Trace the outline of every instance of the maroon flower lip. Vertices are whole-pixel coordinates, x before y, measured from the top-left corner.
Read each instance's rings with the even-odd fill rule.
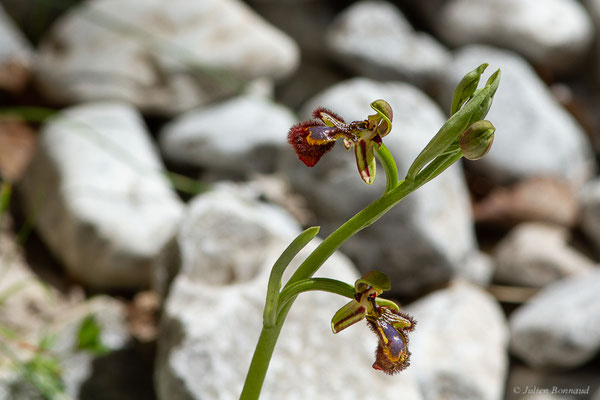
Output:
[[[290,130],[288,137],[288,141],[295,151],[301,161],[309,167],[313,167],[321,158],[325,154],[333,148],[335,144],[335,141],[322,144],[310,144],[308,138],[312,133],[310,128],[325,129],[332,129],[320,124],[318,121],[312,120],[294,125]],[[315,131],[316,134],[323,133],[319,131]]]

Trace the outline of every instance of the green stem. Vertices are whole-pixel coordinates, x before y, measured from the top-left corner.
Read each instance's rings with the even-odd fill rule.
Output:
[[[393,189],[398,185],[398,172],[396,164],[392,154],[383,143],[382,143],[379,149],[375,153],[378,159],[384,168],[385,173],[386,177],[386,187],[385,192],[388,192]]]
[[[308,291],[323,291],[340,295],[352,299],[354,298],[355,292],[354,286],[338,280],[327,278],[311,278],[309,279],[302,280],[286,286],[279,296],[279,308],[282,309],[286,306],[288,302],[292,300],[299,294]]]
[[[259,337],[251,363],[248,372],[240,398],[240,400],[258,400],[269,364],[274,349],[285,318],[284,316],[282,320],[277,322],[276,326],[268,328],[264,326]],[[283,311],[286,316],[289,310],[289,306]]]

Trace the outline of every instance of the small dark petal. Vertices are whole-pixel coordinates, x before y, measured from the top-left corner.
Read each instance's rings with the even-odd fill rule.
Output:
[[[321,127],[324,125],[317,120],[310,120],[294,125],[290,130],[288,136],[288,141],[297,154],[300,160],[310,167],[314,166],[319,161],[322,156],[333,148],[336,142],[327,143],[319,145],[312,145],[308,143],[307,138],[310,133],[310,128],[315,127]]]
[[[379,148],[383,142],[381,136],[378,134],[374,136],[372,140],[378,147],[376,148]]]
[[[335,113],[323,107],[319,107],[314,110],[312,114],[313,118],[315,118],[319,120],[323,120],[323,114],[327,114],[337,121],[336,125],[341,124],[345,124],[345,120]]]

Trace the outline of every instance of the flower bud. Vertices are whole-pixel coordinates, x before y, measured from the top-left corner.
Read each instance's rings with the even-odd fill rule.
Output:
[[[481,120],[474,123],[466,130],[462,133],[459,139],[459,144],[464,157],[470,160],[476,160],[485,156],[491,148],[494,138],[495,127],[488,120]]]

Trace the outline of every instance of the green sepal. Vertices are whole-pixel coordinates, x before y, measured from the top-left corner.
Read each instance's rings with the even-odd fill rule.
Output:
[[[333,317],[331,322],[331,326],[333,333],[337,333],[343,330],[361,320],[365,318],[366,314],[366,308],[358,302],[355,299],[346,304],[337,311]]]
[[[488,66],[488,63],[483,63],[476,68],[465,75],[457,85],[453,96],[450,115],[454,115],[468,99],[472,97],[476,90],[482,74]]]
[[[379,271],[369,271],[360,278],[355,282],[355,290],[357,293],[361,293],[365,291],[370,287],[375,288],[380,295],[382,291],[387,291],[391,289],[391,284],[389,279],[386,274]]]
[[[364,182],[368,184],[372,184],[374,182],[376,174],[376,164],[374,152],[373,148],[374,144],[370,141],[363,140],[359,140],[355,145],[355,154],[357,166],[360,175]]]

